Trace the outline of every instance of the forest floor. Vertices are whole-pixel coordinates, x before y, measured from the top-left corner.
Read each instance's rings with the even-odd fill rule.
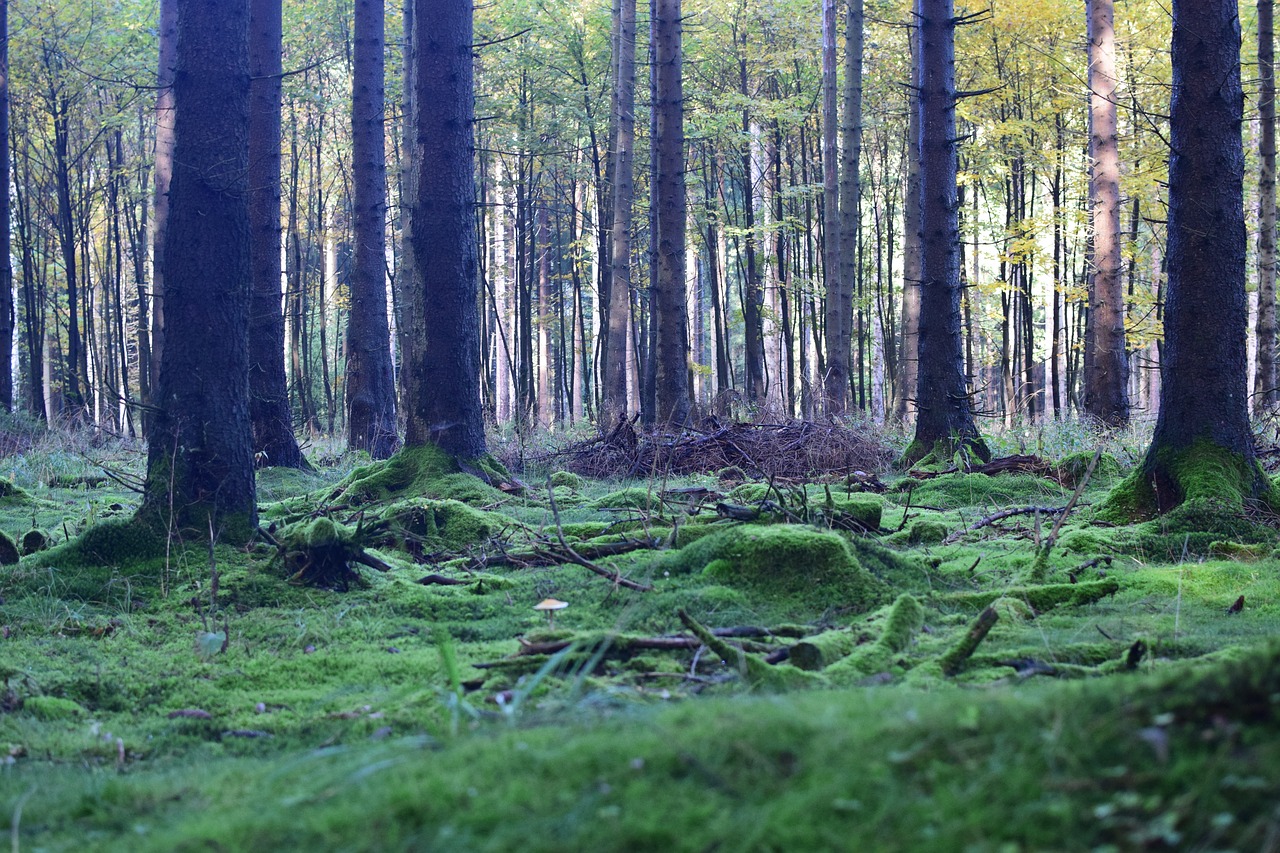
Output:
[[[997,455],[1036,457],[1005,472],[911,477],[887,468],[895,443],[880,436],[874,471],[853,462],[799,478],[737,465],[709,474],[667,474],[654,463],[630,479],[594,479],[565,471],[601,462],[588,443],[559,455],[511,445],[503,458],[525,457],[523,493],[506,493],[420,457],[416,480],[318,453],[315,474],[269,469],[258,475],[262,521],[281,546],[190,548],[173,536],[147,559],[130,558],[125,526],[145,462],[140,447],[63,435],[8,442],[15,451],[0,461],[0,528],[21,542],[29,529],[45,531],[54,546],[0,569],[0,817],[15,850],[757,850],[1280,849],[1280,532],[1264,517],[1210,533],[1154,521],[1119,529],[1097,522],[1090,509],[1138,458],[1141,436],[1113,438],[1085,481],[1099,438],[1070,425],[996,436]],[[59,544],[92,528],[93,549]],[[290,582],[290,577],[324,578],[339,591]],[[548,597],[568,604],[555,612],[534,609]]]

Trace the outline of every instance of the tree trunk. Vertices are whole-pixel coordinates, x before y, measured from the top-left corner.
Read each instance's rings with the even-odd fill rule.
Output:
[[[920,119],[916,91],[908,87],[909,108],[907,133],[908,157],[904,202],[903,265],[903,302],[901,318],[902,341],[895,397],[894,419],[905,425],[910,417],[915,414],[918,383],[918,365],[921,262],[920,178],[919,141]],[[914,32],[910,35],[913,55],[919,52],[918,38]]]
[[[156,121],[154,163],[155,178],[152,235],[151,355],[152,359],[151,373],[153,386],[157,386],[163,354],[165,320],[164,299],[165,287],[163,255],[168,229],[170,202],[169,193],[173,170],[175,116],[173,82],[177,45],[177,0],[160,0],[158,43]]]
[[[955,104],[954,51],[955,24],[952,0],[916,0],[919,44],[917,80],[919,96],[920,132],[921,268],[918,362],[918,411],[915,438],[904,455],[904,461],[911,464],[932,453],[935,457],[948,458],[957,452],[971,454],[986,462],[991,456],[976,427],[965,382],[961,317]]]
[[[386,222],[386,187],[384,68],[385,13],[382,0],[357,0],[355,5],[352,98],[352,152],[354,264],[350,281],[350,308],[347,333],[346,397],[348,420],[348,449],[366,450],[376,460],[390,457],[398,446],[395,393],[387,303],[385,226]]]
[[[1246,398],[1246,363],[1245,226],[1243,210],[1244,159],[1241,142],[1243,99],[1239,54],[1240,32],[1236,0],[1175,0],[1173,5],[1171,143],[1167,256],[1168,289],[1164,317],[1165,339],[1159,413],[1152,442],[1138,471],[1108,497],[1108,510],[1130,516],[1170,510],[1185,503],[1203,510],[1242,512],[1248,499],[1269,496],[1270,485],[1256,460]]]
[[[140,516],[174,529],[189,529],[237,543],[248,540],[257,525],[249,411],[248,366],[248,322],[250,287],[250,235],[248,209],[248,165],[249,83],[248,40],[249,0],[220,0],[216,3],[184,3],[178,21],[180,50],[173,85],[176,112],[174,162],[166,248],[163,259],[168,340],[160,370],[156,414],[149,435],[147,482]]]
[[[281,0],[251,0],[249,29],[250,85],[249,150],[249,197],[252,280],[249,333],[249,359],[250,415],[257,466],[309,467],[298,446],[292,427],[284,360],[284,319],[281,286],[281,181],[282,13]]]
[[[613,195],[612,258],[609,262],[609,284],[604,354],[603,387],[603,404],[600,408],[600,422],[606,430],[627,411],[627,338],[631,328],[631,203],[635,193],[636,6],[636,0],[621,0],[617,22],[617,62],[614,80]]]
[[[1117,82],[1113,0],[1088,0],[1090,115],[1090,151],[1092,162],[1090,200],[1092,205],[1093,267],[1090,283],[1085,355],[1083,414],[1107,426],[1122,426],[1129,421],[1123,291],[1121,273],[1119,164],[1116,96]]]
[[[471,0],[415,0],[416,106],[416,199],[411,211],[415,281],[406,284],[405,317],[409,336],[413,338],[412,359],[405,364],[406,444],[417,447],[431,442],[459,459],[471,459],[486,453],[479,385],[478,259],[475,238],[473,35]]]
[[[654,65],[656,132],[652,143],[656,177],[652,205],[656,219],[653,238],[654,302],[650,307],[656,317],[656,340],[652,341],[655,357],[655,421],[679,427],[688,421],[690,412],[689,359],[686,296],[686,191],[684,173],[684,138],[681,0],[652,0],[651,12]]]
[[[850,346],[848,337],[842,341],[842,330],[847,327],[846,315],[852,310],[841,278],[841,236],[843,232],[840,223],[837,134],[838,128],[837,89],[836,0],[823,0],[822,41],[822,94],[823,234],[824,238],[822,260],[825,289],[824,312],[825,316],[824,337],[826,352],[826,370],[824,378],[824,390],[827,414],[833,416],[843,414],[848,407]]]
[[[852,299],[855,282],[859,274],[859,260],[854,247],[859,247],[860,219],[860,169],[862,133],[863,0],[848,0],[846,17],[844,101],[843,122],[841,127],[842,143],[839,183],[839,272],[840,302],[842,307],[839,346],[842,353],[851,352],[852,326]],[[859,382],[861,387],[863,371],[859,370]],[[861,332],[858,346],[861,353]]]
[[[10,175],[8,61],[8,0],[0,0],[0,184],[0,246],[3,250],[0,254],[0,405],[5,412],[13,409],[12,358],[14,328],[13,273],[10,246]]]
[[[1256,330],[1257,346],[1255,391],[1253,400],[1255,413],[1262,413],[1277,401],[1276,338],[1276,135],[1273,0],[1258,0],[1258,41],[1260,134],[1259,149],[1260,162],[1259,193],[1258,291],[1259,307]]]

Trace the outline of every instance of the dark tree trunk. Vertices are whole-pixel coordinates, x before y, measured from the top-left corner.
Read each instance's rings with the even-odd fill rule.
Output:
[[[10,178],[8,61],[8,0],[0,0],[0,185],[0,278],[0,405],[6,412],[13,409],[13,395],[11,355],[14,330],[13,275],[10,247]]]
[[[965,380],[961,315],[955,106],[954,49],[955,23],[952,0],[916,0],[919,44],[917,75],[920,117],[920,187],[922,238],[918,364],[918,411],[915,437],[903,460],[912,464],[930,453],[947,458],[958,450],[986,461],[991,457],[975,425]]]
[[[260,467],[269,466],[308,468],[293,432],[284,361],[284,318],[281,284],[281,181],[282,13],[281,0],[250,0],[249,46],[250,64],[249,170],[249,200],[252,283],[249,334],[250,359],[249,364],[250,410],[256,464]]]
[[[611,276],[608,292],[603,379],[602,426],[607,430],[612,428],[613,422],[627,410],[626,346],[630,323],[631,265],[630,261],[632,208],[634,189],[634,131],[636,12],[635,0],[622,0],[616,8],[618,13],[616,40],[617,59],[614,96],[615,114],[611,122],[615,132],[612,142],[614,152],[612,209],[611,258],[609,264]]]
[[[471,459],[486,453],[479,384],[478,251],[475,240],[473,41],[472,6],[470,0],[416,0],[415,19],[417,146],[416,199],[411,211],[415,281],[407,284],[405,298],[407,334],[415,339],[411,360],[405,364],[406,444],[416,446],[433,443],[458,458]]]
[[[178,56],[174,82],[176,113],[174,164],[169,222],[164,258],[167,342],[160,371],[156,415],[149,434],[148,471],[141,516],[174,529],[190,529],[240,543],[248,539],[257,524],[249,410],[248,367],[248,320],[250,289],[250,235],[248,209],[248,127],[249,121],[248,0],[193,0],[182,5],[178,23]]]
[[[1168,286],[1164,317],[1165,339],[1159,413],[1152,442],[1138,472],[1127,510],[1164,512],[1188,501],[1220,507],[1262,495],[1270,486],[1256,460],[1246,398],[1246,364],[1245,227],[1243,209],[1244,160],[1241,142],[1243,99],[1240,65],[1240,31],[1236,0],[1175,0],[1173,5],[1171,143],[1167,256]],[[1113,491],[1111,505],[1124,499]]]
[[[1276,304],[1276,135],[1273,0],[1258,0],[1259,121],[1260,125],[1259,226],[1258,258],[1259,278],[1259,307],[1256,330],[1257,344],[1254,409],[1260,414],[1277,401],[1276,345],[1277,341]]]
[[[651,10],[655,89],[654,108],[656,132],[652,143],[656,177],[652,205],[656,218],[653,238],[654,300],[650,307],[656,318],[656,339],[652,343],[655,365],[655,412],[657,422],[678,426],[684,424],[690,416],[689,359],[686,296],[686,190],[684,174],[684,150],[681,0],[653,0]]]
[[[368,451],[375,460],[392,456],[398,444],[394,383],[387,304],[385,244],[386,178],[384,118],[384,10],[382,0],[357,0],[355,8],[352,114],[352,166],[354,190],[354,266],[350,282],[351,303],[347,333],[347,368],[348,448]]]
[[[1090,152],[1093,163],[1089,197],[1093,207],[1093,272],[1090,283],[1085,355],[1083,414],[1107,426],[1121,426],[1129,421],[1127,354],[1125,350],[1124,310],[1121,270],[1119,166],[1116,93],[1117,87],[1113,0],[1092,0],[1088,3],[1090,112]]]

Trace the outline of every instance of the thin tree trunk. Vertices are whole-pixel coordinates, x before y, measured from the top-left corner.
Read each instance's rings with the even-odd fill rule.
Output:
[[[1121,272],[1119,164],[1116,96],[1117,81],[1113,0],[1089,0],[1088,11],[1089,38],[1090,134],[1093,259],[1086,338],[1083,414],[1107,426],[1123,426],[1129,419],[1123,295]]]
[[[347,337],[346,395],[349,449],[366,450],[375,460],[390,457],[398,446],[395,393],[387,303],[386,260],[386,174],[384,72],[385,17],[383,0],[357,0],[355,5],[352,98],[352,167],[354,220],[353,225],[354,252]]]
[[[1259,187],[1258,295],[1259,307],[1256,330],[1257,348],[1254,411],[1261,414],[1277,401],[1276,339],[1277,335],[1276,300],[1276,131],[1273,0],[1257,0],[1258,39],[1260,134],[1259,146],[1260,166]]]

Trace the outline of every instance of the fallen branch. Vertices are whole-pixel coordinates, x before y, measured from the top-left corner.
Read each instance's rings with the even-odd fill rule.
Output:
[[[966,534],[988,526],[1004,519],[1021,515],[1037,514],[1054,515],[1065,511],[1065,507],[1052,508],[1031,506],[1031,507],[1012,508],[995,513],[951,534],[944,539],[943,544],[953,544]]]
[[[620,586],[637,591],[652,591],[653,586],[629,580],[623,577],[620,572],[612,572],[598,565],[581,555],[570,546],[565,539],[553,491],[548,480],[548,496],[555,523],[557,536],[560,546],[567,561],[581,566],[603,577],[610,579],[615,586]]]
[[[998,612],[991,606],[982,611],[961,640],[940,659],[942,673],[950,678],[958,674],[998,620]]]

